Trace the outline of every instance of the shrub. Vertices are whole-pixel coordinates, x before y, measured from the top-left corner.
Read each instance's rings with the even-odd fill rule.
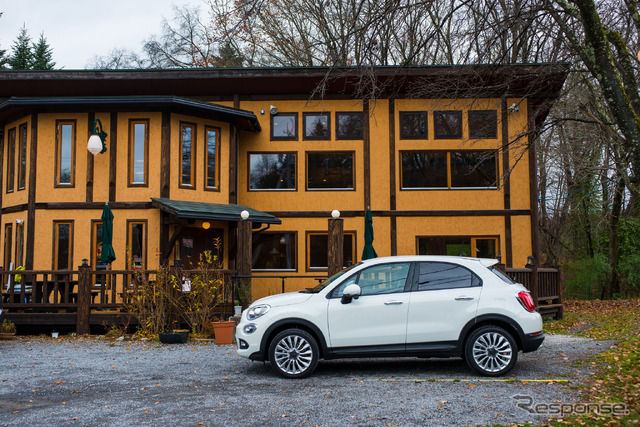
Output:
[[[565,267],[565,298],[570,299],[596,299],[600,298],[609,270],[609,266],[606,256],[602,254],[597,254],[592,258],[582,258],[569,263]]]

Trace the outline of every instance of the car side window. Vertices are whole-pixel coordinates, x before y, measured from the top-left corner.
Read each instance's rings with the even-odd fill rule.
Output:
[[[482,282],[479,277],[469,270],[461,266],[449,263],[435,262],[423,262],[418,265],[417,280],[415,290],[420,291],[461,288],[477,286],[481,286]]]
[[[392,263],[373,266],[365,269],[348,279],[336,288],[332,293],[333,298],[341,297],[343,289],[350,284],[355,283],[359,285],[361,289],[361,296],[374,295],[404,292],[406,282],[410,267],[410,263]]]

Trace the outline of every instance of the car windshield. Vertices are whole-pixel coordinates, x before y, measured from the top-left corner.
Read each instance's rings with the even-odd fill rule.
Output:
[[[355,267],[362,263],[356,263],[347,268],[342,270],[329,278],[323,282],[312,288],[308,288],[299,292],[306,293],[317,293],[321,291],[326,287],[335,281],[343,275],[348,272]]]
[[[502,280],[506,283],[509,284],[515,284],[515,282],[502,271],[496,267],[492,266],[488,268],[491,271]]]

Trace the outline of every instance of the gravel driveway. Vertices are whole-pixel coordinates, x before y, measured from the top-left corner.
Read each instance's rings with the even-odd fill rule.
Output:
[[[233,346],[219,346],[206,342],[191,342],[185,345],[162,345],[152,342],[106,340],[94,337],[60,339],[25,337],[10,341],[0,341],[0,425],[187,425],[314,425],[329,426],[353,424],[372,425],[475,425],[540,422],[548,417],[531,414],[517,406],[513,395],[531,396],[536,403],[571,402],[576,400],[575,388],[589,373],[589,363],[576,365],[575,361],[610,348],[612,343],[565,336],[547,336],[543,347],[535,353],[521,354],[515,369],[507,376],[493,381],[474,375],[460,359],[430,359],[398,358],[321,361],[314,375],[304,380],[284,380],[272,374],[268,365],[239,358]]]

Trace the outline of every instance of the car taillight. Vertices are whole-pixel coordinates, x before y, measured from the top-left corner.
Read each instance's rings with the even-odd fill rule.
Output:
[[[519,301],[526,310],[530,312],[534,312],[535,310],[535,305],[533,300],[529,292],[522,291],[517,294],[517,297]]]

